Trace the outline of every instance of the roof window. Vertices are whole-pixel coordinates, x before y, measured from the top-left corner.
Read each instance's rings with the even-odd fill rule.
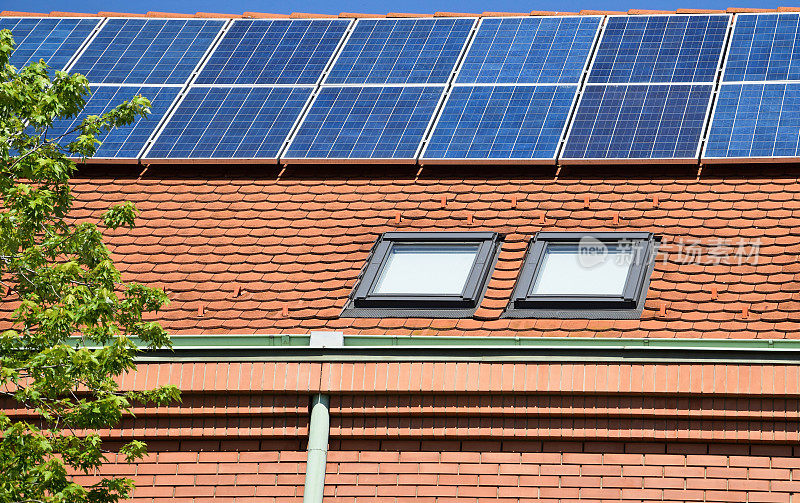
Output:
[[[513,317],[598,318],[619,319],[638,318],[642,311],[657,248],[657,239],[650,233],[641,232],[627,233],[577,233],[541,232],[532,240],[506,316]]]
[[[372,254],[342,315],[366,317],[411,317],[415,316],[436,317],[463,317],[472,315],[482,296],[486,282],[493,265],[500,238],[497,233],[485,232],[387,232],[380,237],[373,249]]]

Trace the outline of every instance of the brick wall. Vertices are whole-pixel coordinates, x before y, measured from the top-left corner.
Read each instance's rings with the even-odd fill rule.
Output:
[[[486,503],[490,500],[523,501],[587,500],[791,502],[792,495],[800,491],[800,398],[796,366],[758,365],[495,363],[295,363],[256,362],[144,364],[121,380],[125,390],[171,383],[185,391],[183,404],[162,408],[142,408],[118,430],[105,432],[112,443],[132,436],[149,442],[151,452],[142,462],[129,466],[112,457],[103,472],[133,476],[137,483],[136,502],[243,501],[300,503],[305,470],[309,393],[322,391],[331,395],[331,439],[326,489],[329,501],[345,503]],[[5,412],[20,417],[25,413],[6,404]],[[80,482],[92,482],[93,477],[79,476]]]
[[[793,493],[800,491],[800,447],[787,445],[747,445],[708,443],[668,443],[502,441],[439,441],[344,440],[333,442],[327,469],[326,494],[331,502],[343,503],[376,502],[408,503],[439,502],[477,503],[492,500],[550,502],[616,500],[656,501],[761,502],[789,503]]]
[[[183,440],[149,442],[149,454],[141,461],[135,464],[128,464],[112,455],[101,473],[108,475],[117,474],[132,478],[136,484],[133,501],[137,503],[201,503],[205,502],[228,503],[247,501],[293,503],[302,501],[306,457],[305,442],[301,439],[286,439],[280,440]],[[100,477],[93,475],[80,475],[75,477],[76,481],[89,484],[94,482]]]

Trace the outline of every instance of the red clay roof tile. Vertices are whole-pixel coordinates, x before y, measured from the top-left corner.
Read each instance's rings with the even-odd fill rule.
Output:
[[[196,12],[194,17],[201,18],[241,18],[244,16],[240,15],[224,14],[216,13],[200,12]]]
[[[0,16],[9,17],[45,17],[49,15],[45,13],[40,13],[17,11],[12,11],[4,10],[0,12]]]
[[[146,14],[140,14],[115,12],[105,11],[101,11],[97,13],[98,16],[107,17],[146,17]]]
[[[674,11],[641,9],[632,9],[626,12],[622,11],[611,11],[586,9],[579,12],[533,11],[529,13],[521,13],[486,11],[480,14],[472,13],[436,12],[432,14],[402,13],[375,14],[343,12],[337,15],[306,13],[278,14],[246,12],[240,15],[231,14],[198,12],[194,14],[188,14],[150,11],[145,14],[135,13],[122,13],[102,11],[96,13],[81,13],[54,11],[50,13],[38,13],[14,11],[0,11],[1,16],[46,17],[153,17],[184,18],[188,17],[207,18],[296,18],[304,19],[311,18],[378,18],[453,17],[492,17],[515,16],[590,15],[644,15],[677,13],[678,14],[737,13],[768,12],[800,12],[800,7],[780,7],[776,9],[746,8],[731,7],[725,10],[693,8],[679,8]],[[223,160],[214,164],[224,164]]]
[[[142,211],[137,229],[109,233],[111,246],[126,277],[165,286],[174,302],[158,315],[172,332],[235,330],[270,332],[336,329],[352,333],[422,333],[492,335],[598,336],[605,333],[620,337],[693,337],[796,338],[800,332],[800,282],[794,280],[799,269],[790,251],[800,247],[793,229],[800,225],[790,215],[800,213],[800,183],[778,170],[768,176],[760,171],[737,171],[737,178],[720,177],[697,180],[619,176],[526,180],[496,172],[491,179],[466,178],[455,171],[429,172],[429,180],[338,177],[307,167],[303,176],[278,180],[242,177],[183,178],[159,175],[156,167],[144,179],[95,177],[78,180],[74,188],[80,218],[90,218],[115,201],[132,199]],[[513,320],[500,318],[519,272],[529,237],[542,227],[538,220],[545,209],[547,230],[651,230],[665,236],[664,255],[656,263],[642,320],[613,321]],[[392,229],[427,230],[502,230],[507,233],[482,305],[472,320],[399,319],[389,322],[372,319],[337,318],[379,233]],[[680,247],[698,246],[705,256],[721,238],[735,251],[739,239],[761,240],[758,264],[686,263]],[[760,203],[780,201],[779,210],[759,209]],[[708,284],[718,285],[718,299],[712,301]],[[583,194],[591,194],[591,208],[584,208]],[[615,212],[621,214],[620,226],[610,225]],[[231,284],[239,285],[240,296],[231,296]],[[197,317],[198,301],[204,304],[204,316]],[[399,226],[392,219],[398,210],[403,215]],[[473,226],[465,225],[468,214],[474,215]],[[653,196],[660,198],[657,210],[652,208]],[[742,318],[743,305],[749,305],[747,319]]]
[[[630,15],[645,15],[670,14],[675,13],[675,11],[665,10],[660,10],[638,9],[630,9],[627,13]]]
[[[254,12],[246,11],[248,12],[243,12],[242,17],[245,18],[289,18],[290,16],[286,14],[274,14],[268,13]]]
[[[384,18],[387,16],[380,14],[358,13],[342,12],[337,17],[344,18]]]
[[[47,15],[50,17],[97,17],[99,14],[89,13],[65,12],[61,11],[52,11]]]
[[[442,11],[440,12],[435,12],[433,17],[479,17],[481,14],[471,13],[444,12]]]
[[[295,19],[323,18],[337,18],[337,15],[320,14],[306,13],[296,12],[292,12],[289,17]]]
[[[627,13],[624,11],[617,11],[597,10],[586,9],[579,11],[579,15],[623,15]]]
[[[706,9],[684,8],[679,8],[674,11],[678,14],[706,14],[723,13],[727,12],[725,10],[711,9]]]
[[[749,8],[735,7],[731,7],[726,10],[729,13],[755,13],[772,12],[776,12],[776,9],[758,8]]]
[[[516,12],[504,12],[486,11],[481,14],[481,16],[486,17],[511,17],[528,16],[531,14],[523,11],[522,13]]]
[[[385,17],[390,18],[411,18],[430,17],[430,14],[408,13],[403,13],[391,12],[387,13]]]
[[[148,11],[146,14],[147,17],[173,18],[181,18],[194,17],[194,15],[192,14],[170,13],[166,12]]]

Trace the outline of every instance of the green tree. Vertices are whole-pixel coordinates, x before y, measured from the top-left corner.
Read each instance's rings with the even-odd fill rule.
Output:
[[[10,319],[0,319],[0,399],[30,411],[27,421],[19,415],[0,414],[0,502],[113,502],[131,495],[132,480],[110,476],[87,488],[73,482],[68,473],[91,473],[101,465],[106,453],[97,429],[115,427],[136,403],[164,404],[179,398],[177,389],[169,386],[138,393],[121,391],[114,378],[135,368],[136,339],[149,348],[169,347],[169,337],[158,323],[144,320],[142,314],[160,309],[167,301],[164,292],[135,283],[124,283],[103,242],[102,228],[132,227],[137,211],[130,202],[112,206],[97,224],[70,218],[72,202],[69,181],[76,168],[70,157],[92,157],[104,132],[130,123],[149,112],[149,101],[139,95],[100,116],[87,116],[69,133],[54,136],[52,126],[56,120],[74,117],[83,109],[90,90],[85,76],[49,71],[43,60],[18,70],[9,63],[14,44],[10,31],[0,30],[0,176],[0,303],[14,308]],[[146,445],[134,439],[118,450],[130,462],[144,455]]]

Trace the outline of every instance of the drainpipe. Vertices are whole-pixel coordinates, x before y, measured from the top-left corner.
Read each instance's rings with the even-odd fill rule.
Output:
[[[322,503],[324,491],[330,421],[329,412],[330,396],[322,394],[312,395],[311,404],[311,414],[309,428],[308,450],[304,494],[303,503]]]
[[[320,393],[312,395],[310,405],[310,418],[308,434],[308,448],[303,503],[323,503],[330,425],[330,416],[329,412],[330,396]],[[311,332],[309,346],[313,348],[342,347],[344,343],[343,332]]]

